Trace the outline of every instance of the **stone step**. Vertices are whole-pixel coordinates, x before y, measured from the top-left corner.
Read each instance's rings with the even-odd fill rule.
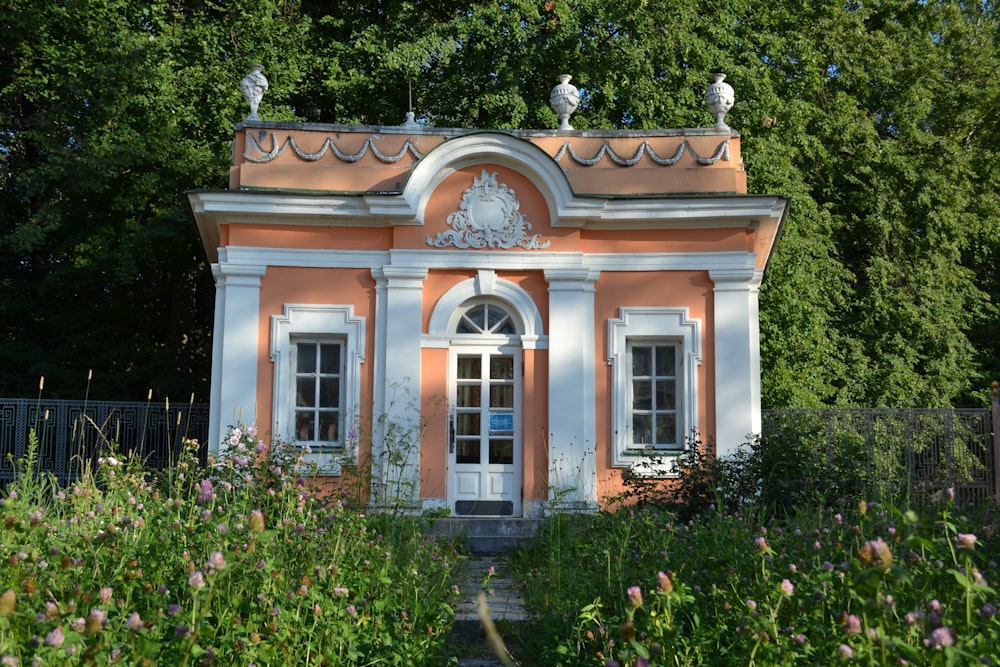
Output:
[[[436,520],[428,528],[427,534],[450,537],[459,537],[464,536],[469,553],[473,555],[483,555],[508,553],[527,543],[535,536],[541,520],[517,518],[481,518],[450,517]]]

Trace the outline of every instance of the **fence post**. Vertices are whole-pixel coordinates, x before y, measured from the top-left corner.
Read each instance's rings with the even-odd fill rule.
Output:
[[[998,392],[999,383],[995,380],[991,383],[992,405],[992,420],[993,442],[992,461],[993,473],[994,495],[997,502],[1000,503],[1000,392]]]

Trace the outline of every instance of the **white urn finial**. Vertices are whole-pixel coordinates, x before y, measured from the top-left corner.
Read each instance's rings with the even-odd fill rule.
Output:
[[[262,99],[269,86],[267,79],[263,74],[263,65],[255,64],[251,66],[251,72],[243,78],[240,85],[240,89],[245,99],[250,107],[250,113],[244,120],[249,121],[260,120],[257,112]]]
[[[725,80],[726,74],[719,72],[714,74],[714,82],[707,89],[705,95],[706,102],[716,121],[715,126],[717,130],[729,132],[731,128],[724,122],[724,117],[733,107],[735,100],[734,90]]]
[[[573,130],[574,128],[570,125],[569,120],[570,115],[576,110],[579,104],[580,96],[578,89],[569,82],[573,76],[567,74],[561,74],[559,77],[560,83],[553,88],[550,94],[550,105],[554,112],[559,116],[560,122],[558,129],[560,131]]]

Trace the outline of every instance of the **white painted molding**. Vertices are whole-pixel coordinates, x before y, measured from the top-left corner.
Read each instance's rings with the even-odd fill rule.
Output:
[[[722,458],[733,453],[747,438],[761,431],[760,337],[758,292],[764,271],[716,270],[708,274],[714,285],[715,366],[716,390],[716,454]]]
[[[461,282],[451,288],[440,297],[434,306],[428,326],[428,333],[423,337],[422,347],[448,347],[458,319],[457,309],[468,300],[479,297],[492,297],[507,305],[518,319],[515,323],[522,341],[526,340],[534,344],[535,349],[544,349],[548,342],[544,335],[542,317],[534,301],[526,291],[515,283],[498,278],[493,270],[480,270],[475,277]]]
[[[256,267],[279,266],[285,267],[348,268],[361,268],[372,269],[388,265],[421,269],[485,269],[492,270],[585,269],[599,271],[666,271],[679,270],[698,271],[755,271],[756,254],[747,252],[638,253],[593,253],[536,251],[529,254],[522,252],[415,249],[384,251],[348,251],[321,249],[298,249],[263,247],[229,246],[223,250],[231,262]]]
[[[357,412],[361,403],[361,366],[365,360],[365,317],[354,315],[353,305],[291,304],[285,303],[282,315],[272,315],[271,320],[270,358],[274,365],[272,408],[272,432],[275,437],[288,442],[295,442],[291,392],[293,373],[290,365],[292,340],[296,337],[336,337],[343,343],[345,355],[343,387],[345,393],[342,415],[341,433],[345,434],[351,429],[357,430]],[[312,454],[313,461],[322,467],[333,463],[331,455]]]
[[[680,392],[683,403],[677,432],[683,437],[698,430],[698,368],[702,362],[702,324],[699,319],[690,317],[688,307],[620,307],[620,317],[608,320],[608,362],[612,369],[611,404],[612,466],[617,467],[630,467],[640,463],[648,465],[650,459],[626,454],[628,443],[632,442],[628,403],[630,372],[627,361],[627,343],[629,338],[641,338],[670,340],[681,344],[683,364],[682,373],[683,383]]]

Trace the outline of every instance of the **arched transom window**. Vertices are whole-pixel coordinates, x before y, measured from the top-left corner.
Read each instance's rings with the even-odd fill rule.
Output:
[[[492,303],[478,303],[468,306],[461,315],[456,327],[456,334],[504,335],[502,334],[512,335],[517,334],[517,327],[509,312],[502,307]]]

